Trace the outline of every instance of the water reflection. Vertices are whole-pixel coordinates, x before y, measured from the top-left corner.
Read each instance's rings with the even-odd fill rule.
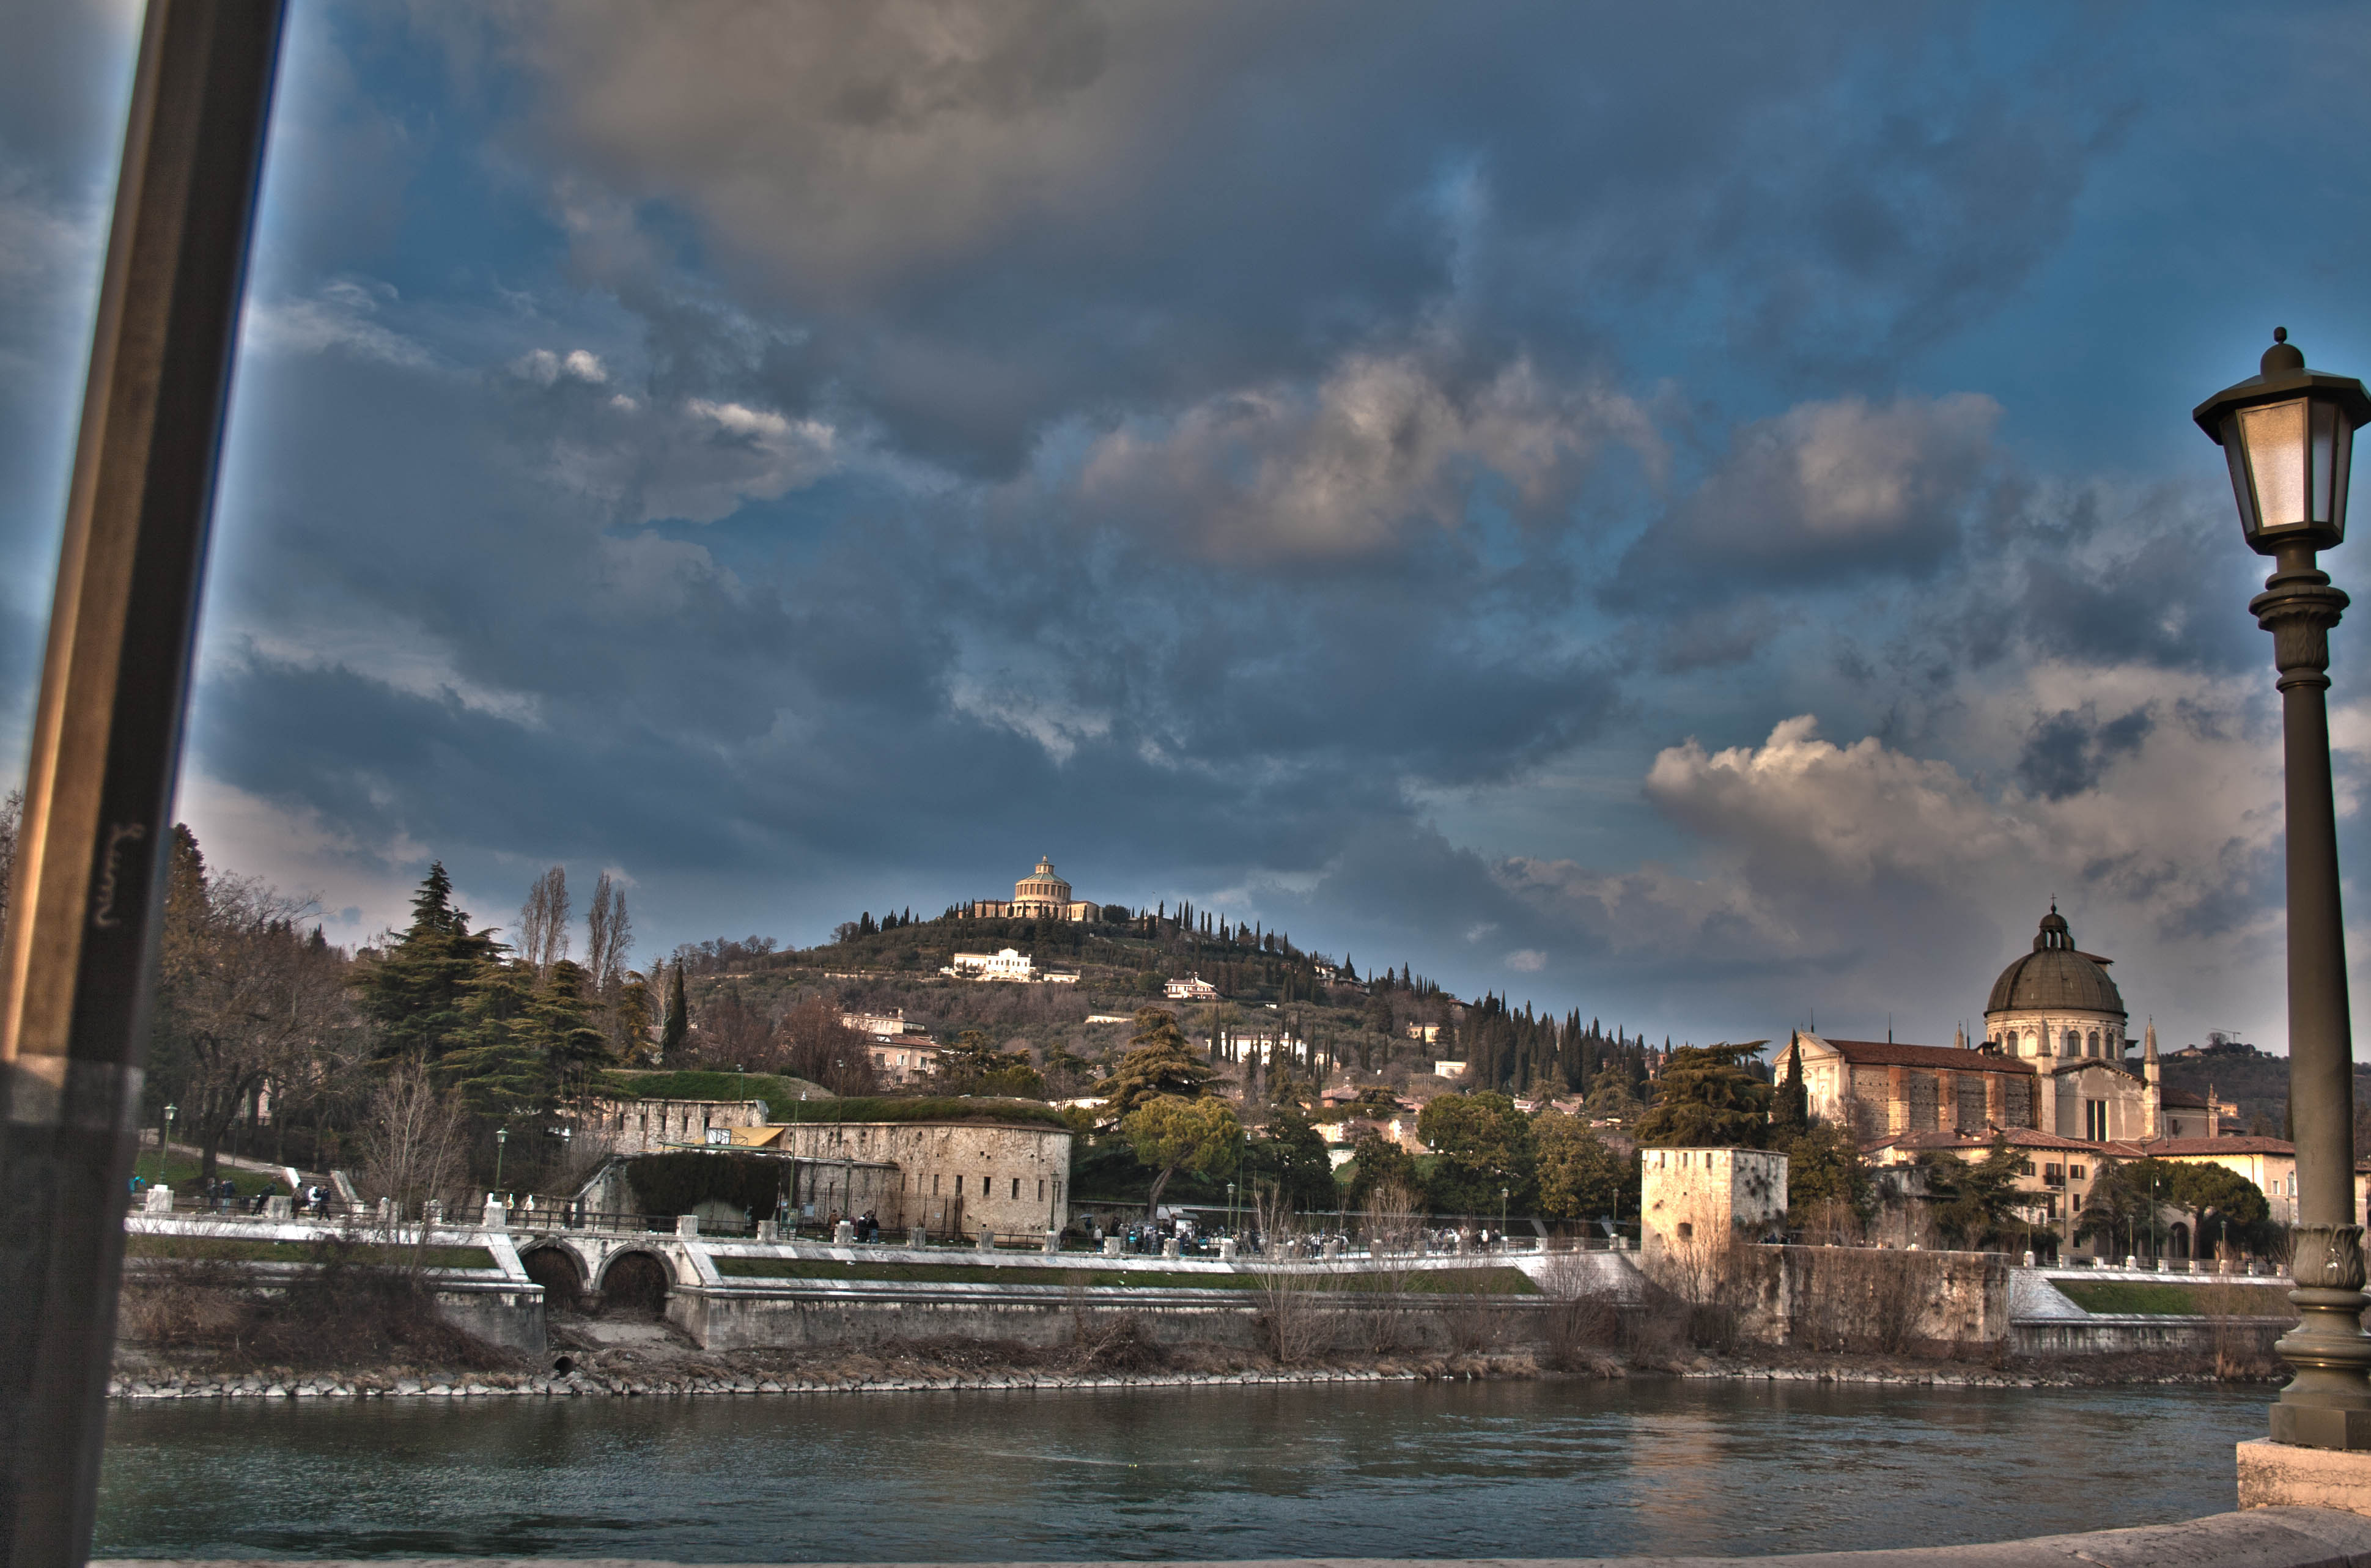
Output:
[[[223,1403],[117,1408],[111,1421],[97,1550],[103,1556],[554,1555],[715,1562],[833,1562],[1311,1557],[1559,1557],[1638,1553],[1746,1553],[1952,1543],[2194,1516],[2233,1506],[2233,1442],[2261,1430],[2263,1393],[2214,1389],[1960,1390],[1716,1384],[1654,1380],[1431,1387],[876,1395],[752,1399]]]

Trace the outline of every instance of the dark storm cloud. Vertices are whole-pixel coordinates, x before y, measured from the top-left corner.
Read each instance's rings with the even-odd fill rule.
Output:
[[[2062,229],[2099,135],[2047,88],[2082,51],[2006,75],[1968,70],[1943,9],[1849,4],[1729,15],[1715,29],[1691,12],[1503,7],[1487,26],[1431,7],[865,6],[700,7],[569,4],[439,14],[443,38],[522,82],[536,155],[572,171],[556,196],[591,266],[613,279],[653,264],[648,247],[615,245],[626,203],[650,202],[688,215],[709,254],[792,311],[804,331],[769,354],[768,375],[783,407],[849,396],[880,416],[905,446],[958,465],[1009,471],[1048,421],[1082,409],[1175,405],[1279,375],[1318,378],[1344,352],[1398,340],[1417,318],[1440,316],[1489,357],[1523,342],[1558,373],[1603,361],[1637,312],[1664,312],[1784,382],[1815,366],[1857,365],[1950,331],[2023,277]]]
[[[1777,11],[1507,7],[719,3],[300,7],[279,111],[192,745],[238,854],[288,882],[359,882],[377,907],[441,853],[492,919],[548,860],[627,871],[650,943],[751,928],[808,941],[856,910],[983,895],[1050,850],[1089,897],[1199,902],[1456,985],[1589,996],[1609,1013],[1703,1016],[1808,974],[1835,987],[1941,985],[2003,901],[2059,869],[2187,919],[2252,919],[2262,834],[2219,848],[2207,829],[2254,787],[2226,677],[2261,654],[2217,508],[2190,489],[2045,472],[2014,389],[1943,356],[2065,289],[2066,231],[2181,186],[2116,130],[2156,75],[2132,25],[2095,11],[2005,21],[1956,8],[1835,2]],[[34,211],[59,257],[96,243],[68,210],[105,156],[63,153],[76,105],[36,93],[0,100],[0,223]],[[0,385],[0,452],[71,440],[37,402],[75,378],[52,331],[40,394]],[[56,260],[0,312],[0,353],[67,293]],[[22,560],[55,525],[48,504],[9,541]]]
[[[1741,429],[1722,462],[1631,546],[1605,593],[1608,599],[1633,603],[1640,594],[1679,601],[1780,587],[1818,588],[1868,576],[1930,577],[1956,550],[1971,518],[1995,502],[1998,463],[1992,438],[2000,410],[1988,398],[1960,393],[1938,399],[1903,398],[1877,406],[1856,398],[1800,405],[1778,418]]]
[[[2081,708],[2059,710],[2035,721],[2017,763],[2017,779],[2027,791],[2055,801],[2097,787],[2105,768],[2118,758],[2136,752],[2156,722],[2146,708],[2138,708],[2103,722],[2092,704]]]

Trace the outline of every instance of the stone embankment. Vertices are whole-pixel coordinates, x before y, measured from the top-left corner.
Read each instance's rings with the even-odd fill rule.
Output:
[[[1212,1373],[1153,1372],[1104,1375],[1021,1371],[1008,1373],[857,1378],[781,1378],[723,1375],[561,1375],[526,1377],[480,1373],[445,1378],[347,1377],[117,1379],[109,1388],[110,1397],[131,1400],[450,1397],[458,1398],[683,1396],[1128,1389],[1403,1383],[1538,1375],[1530,1369],[1509,1374],[1478,1366],[1459,1371],[1306,1368]]]

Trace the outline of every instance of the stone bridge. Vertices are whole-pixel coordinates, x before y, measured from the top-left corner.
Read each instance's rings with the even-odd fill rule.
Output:
[[[508,1230],[523,1268],[555,1305],[573,1307],[617,1299],[657,1308],[679,1290],[716,1286],[723,1283],[705,1250],[682,1237],[662,1233],[544,1228],[513,1222]]]

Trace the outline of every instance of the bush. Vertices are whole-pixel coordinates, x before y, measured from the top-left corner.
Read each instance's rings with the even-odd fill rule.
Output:
[[[690,1213],[706,1201],[746,1210],[755,1220],[771,1219],[776,1214],[781,1182],[792,1170],[788,1161],[753,1157],[696,1151],[681,1151],[631,1159],[625,1163],[626,1175],[645,1213],[673,1215]]]
[[[122,1336],[130,1342],[160,1348],[212,1351],[226,1366],[338,1370],[397,1364],[483,1369],[510,1366],[515,1358],[449,1323],[435,1300],[433,1279],[418,1270],[359,1262],[350,1243],[319,1243],[315,1262],[271,1281],[272,1289],[250,1270],[219,1260],[177,1260],[151,1263],[127,1277],[120,1309]]]

